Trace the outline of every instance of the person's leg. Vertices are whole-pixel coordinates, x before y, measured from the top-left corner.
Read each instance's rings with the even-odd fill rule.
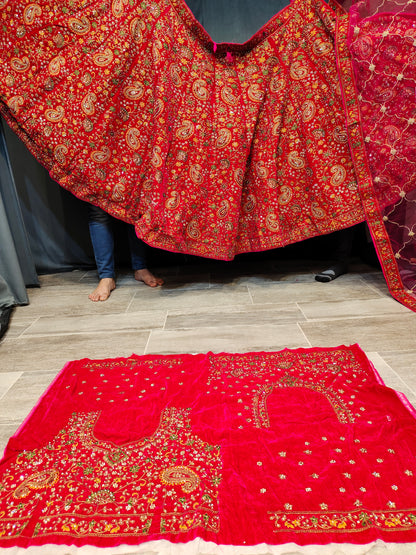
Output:
[[[164,284],[163,280],[154,276],[147,267],[146,254],[146,244],[140,239],[137,236],[133,225],[128,225],[128,237],[132,267],[135,279],[143,282],[150,287],[154,287]]]
[[[349,259],[351,255],[354,236],[354,227],[351,227],[335,232],[336,244],[333,256],[334,264],[328,268],[320,272],[315,276],[315,280],[321,282],[329,282],[348,272]]]
[[[93,301],[105,301],[110,296],[111,291],[115,289],[114,252],[114,239],[111,218],[107,213],[97,206],[89,205],[88,212],[89,227],[90,235],[97,267],[98,275],[100,279],[98,286],[88,297]]]

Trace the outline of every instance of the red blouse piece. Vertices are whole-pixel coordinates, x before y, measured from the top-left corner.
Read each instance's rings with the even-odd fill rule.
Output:
[[[330,349],[300,349],[269,353],[144,356],[103,360],[82,360],[69,363],[35,408],[28,420],[9,442],[4,459],[0,464],[0,548],[54,544],[112,546],[160,540],[182,544],[198,538],[223,546],[276,545],[292,542],[297,544],[366,543],[379,539],[389,542],[416,542],[416,411],[393,391],[383,385],[362,351],[356,346]]]

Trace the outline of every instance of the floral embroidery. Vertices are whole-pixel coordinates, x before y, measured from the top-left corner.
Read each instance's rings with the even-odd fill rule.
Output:
[[[346,542],[351,532],[363,543],[377,539],[406,542],[416,537],[415,462],[406,455],[412,447],[412,433],[403,438],[394,424],[384,427],[382,438],[368,421],[340,422],[325,397],[306,392],[288,387],[277,388],[279,397],[269,399],[269,427],[258,428],[247,420],[253,399],[261,386],[300,381],[327,385],[343,399],[351,399],[354,418],[362,405],[376,423],[385,422],[386,406],[392,422],[401,422],[406,430],[414,427],[414,418],[407,407],[380,384],[371,364],[357,346],[328,349],[299,350],[270,353],[147,356],[101,361],[76,361],[68,364],[37,406],[34,419],[27,422],[0,467],[0,546],[52,543],[58,537],[79,546],[85,544],[107,546],[163,539],[173,542],[188,542],[198,537],[223,544],[224,539],[240,546],[245,541],[274,544],[293,541],[298,533],[305,534],[302,544],[316,533],[322,534],[320,542],[335,541]],[[314,399],[312,405],[305,406],[304,398]],[[377,404],[372,394],[376,387]],[[233,526],[244,521],[246,526]]]
[[[274,533],[284,532],[290,529],[295,532],[322,532],[326,531],[343,532],[359,532],[367,528],[377,528],[385,530],[398,529],[406,530],[416,525],[416,510],[395,512],[387,511],[370,511],[361,509],[356,511],[342,512],[299,513],[291,511],[291,514],[275,512],[270,514],[270,518],[274,524]],[[326,505],[322,505],[322,510],[326,510]]]
[[[0,499],[4,500],[6,513],[12,517],[3,532],[9,538],[20,534],[28,524],[27,515],[41,502],[40,491],[48,487],[51,491],[49,499],[37,521],[36,536],[56,533],[82,536],[92,532],[96,535],[143,535],[158,531],[162,533],[181,533],[193,528],[201,527],[207,530],[218,531],[219,527],[217,499],[218,486],[221,480],[221,460],[219,448],[205,443],[193,434],[190,427],[189,411],[170,408],[163,413],[159,429],[150,437],[122,448],[94,438],[94,428],[99,417],[99,412],[74,414],[67,425],[47,447],[31,453],[16,482],[4,485]],[[60,453],[60,471],[46,468],[38,472],[30,472],[31,468],[45,467],[56,452]],[[188,462],[183,465],[174,465],[160,471],[157,466],[168,459],[179,461],[185,457]],[[19,463],[9,471],[19,472]],[[90,518],[91,510],[94,514],[93,524]],[[182,445],[187,445],[186,453]]]
[[[295,0],[243,45],[215,45],[181,0],[145,0],[139,4],[116,0],[79,6],[78,1],[65,8],[39,0],[29,22],[20,6],[9,3],[0,13],[4,34],[0,75],[4,117],[52,174],[56,181],[82,199],[100,206],[116,217],[135,224],[137,234],[149,244],[162,249],[227,260],[242,252],[275,248],[361,222],[364,218],[345,127],[345,118],[334,51],[335,13],[324,3],[314,0]]]

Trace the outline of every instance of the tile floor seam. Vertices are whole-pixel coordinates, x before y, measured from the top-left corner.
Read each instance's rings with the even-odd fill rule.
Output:
[[[306,322],[308,322],[310,321],[304,311],[302,310],[301,303],[297,302],[295,304],[296,307],[300,312],[303,316]]]
[[[302,323],[298,321],[297,320],[296,324],[300,331],[302,335],[303,335],[309,346],[310,347],[312,347],[312,343],[309,340],[306,334],[302,328],[300,324]]]
[[[0,400],[4,398],[10,390],[15,384],[21,376],[24,373],[20,371],[18,372],[11,372],[8,374],[19,374],[19,375],[14,382],[10,384],[4,392],[0,394]],[[0,376],[1,378],[1,373]]]
[[[136,295],[137,292],[135,291],[133,295],[132,296],[132,297],[127,305],[126,309],[121,313],[128,313],[129,309],[132,304],[134,299],[135,299]]]
[[[398,316],[404,313],[381,313],[376,315],[368,315],[370,314],[354,316],[348,315],[328,317],[316,318],[309,318],[311,319],[305,317],[306,321],[302,323],[321,323],[337,321],[350,320],[359,320],[371,318],[371,319],[380,318],[385,318],[393,316]]]
[[[24,329],[23,330],[21,333],[17,335],[17,339],[18,338],[25,336],[26,332],[36,323],[40,320],[41,316],[40,314],[39,316],[37,316],[35,320],[31,323],[30,323],[28,327]]]
[[[367,282],[363,277],[360,277],[360,281],[366,285],[368,287],[375,293],[377,293],[379,297],[384,298],[385,298],[385,294],[382,292],[375,286],[371,283]]]
[[[152,330],[150,330],[148,336],[146,343],[143,350],[143,355],[149,354],[147,352],[149,344],[150,344],[151,334],[152,334]]]
[[[166,330],[166,325],[168,318],[169,314],[169,310],[166,310],[165,317],[163,324],[161,329]]]
[[[251,300],[251,303],[254,307],[254,302],[253,297],[250,290],[250,288],[247,284],[247,288],[250,300]]]
[[[101,335],[108,335],[110,336],[115,334],[120,335],[127,332],[131,333],[136,331],[146,333],[151,331],[154,329],[161,331],[164,328],[160,327],[149,329],[150,328],[137,329],[132,327],[127,329],[109,330],[79,331],[81,332],[71,331],[67,332],[49,333],[36,334],[26,335],[21,338],[33,340],[38,338],[43,339],[49,337],[56,337],[79,336],[89,336],[87,337],[96,336],[98,332]]]

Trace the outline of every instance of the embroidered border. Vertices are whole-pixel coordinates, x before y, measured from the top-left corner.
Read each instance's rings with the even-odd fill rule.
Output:
[[[342,8],[338,6],[336,38],[335,43],[339,76],[343,97],[350,147],[357,177],[358,184],[367,221],[378,255],[383,267],[383,272],[391,294],[397,300],[409,308],[416,311],[416,297],[404,288],[394,254],[377,199],[367,161],[358,103],[356,96],[356,88],[351,59],[347,43],[349,20],[349,16]]]
[[[416,509],[407,509],[400,511],[372,511],[365,509],[358,509],[355,511],[302,512],[269,512],[270,520],[274,522],[274,532],[299,532],[316,533],[329,532],[350,533],[367,531],[370,527],[387,531],[392,531],[416,529]]]
[[[338,420],[343,424],[356,422],[351,410],[347,409],[340,397],[323,383],[317,384],[295,379],[291,376],[286,374],[280,381],[273,384],[261,386],[258,392],[254,395],[253,402],[253,414],[256,428],[270,428],[270,423],[267,406],[267,399],[274,389],[279,388],[291,387],[304,388],[314,391],[324,396],[328,401],[333,409]]]

